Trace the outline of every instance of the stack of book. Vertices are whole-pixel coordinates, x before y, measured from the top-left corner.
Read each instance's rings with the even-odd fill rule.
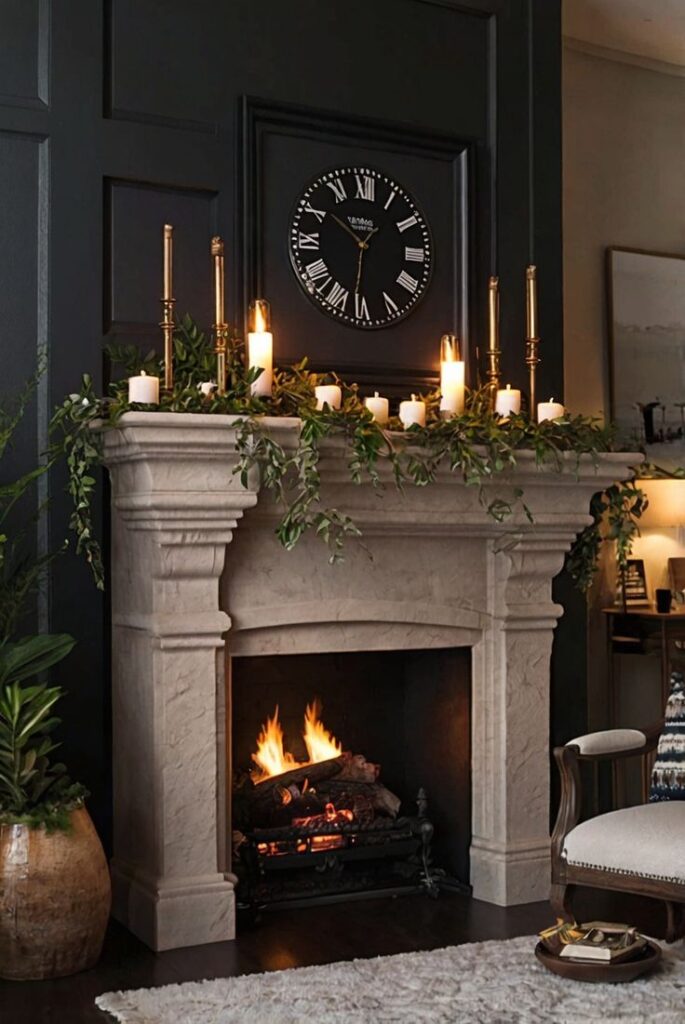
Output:
[[[575,961],[611,964],[631,960],[643,954],[647,944],[646,939],[637,932],[635,928],[622,924],[595,921],[584,924],[562,922],[540,933],[541,942],[550,953],[561,958]]]

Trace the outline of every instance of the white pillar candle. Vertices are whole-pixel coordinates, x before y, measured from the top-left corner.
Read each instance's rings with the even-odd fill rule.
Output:
[[[377,390],[372,397],[365,398],[364,403],[366,407],[372,414],[375,421],[382,425],[387,423],[389,416],[389,403],[388,399],[381,397]]]
[[[405,429],[415,424],[424,427],[426,419],[426,407],[424,402],[416,399],[416,396],[412,393],[411,400],[400,402],[399,415]]]
[[[206,381],[208,382],[203,382],[198,385],[198,388],[204,397],[210,396],[217,390],[217,386],[215,382],[211,381]]]
[[[337,385],[322,385],[315,387],[316,405],[317,410],[322,410],[325,403],[332,409],[340,409],[342,401],[342,395],[341,388]]]
[[[128,378],[128,398],[130,403],[153,404],[159,404],[159,377],[148,375],[142,370],[140,375]]]
[[[248,342],[248,365],[250,369],[257,368],[262,371],[257,378],[251,385],[251,394],[259,396],[270,396],[272,392],[273,378],[273,337],[271,331],[271,313],[269,303],[263,299],[256,299],[250,304],[249,313]]]
[[[440,388],[441,392],[440,411],[455,415],[463,414],[465,402],[465,364],[461,361],[449,361],[441,363],[441,379]]]
[[[537,421],[540,423],[546,420],[552,420],[560,418],[565,415],[565,409],[563,405],[554,401],[551,397],[549,402],[542,402],[537,404]]]
[[[508,417],[520,413],[521,403],[521,391],[517,389],[512,389],[510,384],[507,384],[505,389],[501,389],[497,391],[495,409],[496,414],[502,417]]]
[[[273,337],[270,331],[248,332],[248,358],[250,368],[257,367],[263,370],[251,386],[251,394],[260,396],[271,395],[273,382]]]

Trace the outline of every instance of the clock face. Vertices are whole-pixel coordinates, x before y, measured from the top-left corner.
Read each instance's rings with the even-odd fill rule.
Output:
[[[376,329],[389,326],[411,313],[427,290],[432,273],[433,249],[428,225],[415,200],[401,185],[382,172],[366,167],[345,166],[324,173],[305,188],[296,203],[289,230],[289,252],[292,265],[302,289],[322,311],[339,322],[362,329]]]

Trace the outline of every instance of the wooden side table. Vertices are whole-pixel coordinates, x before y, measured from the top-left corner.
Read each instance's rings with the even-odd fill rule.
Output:
[[[617,697],[613,667],[613,655],[620,652],[627,653],[632,646],[636,654],[647,653],[658,645],[661,658],[662,703],[664,707],[670,690],[671,658],[671,647],[677,641],[685,642],[685,607],[681,606],[668,613],[658,613],[652,605],[625,609],[618,606],[609,607],[601,610],[607,618],[608,660],[608,682],[610,719],[609,728],[617,726]]]
[[[668,613],[659,613],[652,604],[624,609],[620,605],[601,609],[607,620],[607,648],[609,717],[608,728],[618,727],[618,692],[614,667],[614,658],[617,653],[625,653],[649,655],[658,651],[661,663],[661,705],[664,709],[670,690],[670,677],[672,666],[672,655],[676,642],[682,642],[685,648],[685,606],[680,606]],[[646,800],[648,794],[651,763],[646,763],[643,781],[643,794]],[[622,786],[621,781],[614,771],[613,786],[615,797]]]

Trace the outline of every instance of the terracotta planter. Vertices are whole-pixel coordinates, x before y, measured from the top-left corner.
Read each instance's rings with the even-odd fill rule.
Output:
[[[0,977],[13,980],[38,979],[68,975],[92,966],[99,958],[109,915],[111,899],[110,880],[104,852],[89,815],[84,807],[71,813],[72,831],[47,833],[44,828],[32,829],[22,824],[0,826]]]

